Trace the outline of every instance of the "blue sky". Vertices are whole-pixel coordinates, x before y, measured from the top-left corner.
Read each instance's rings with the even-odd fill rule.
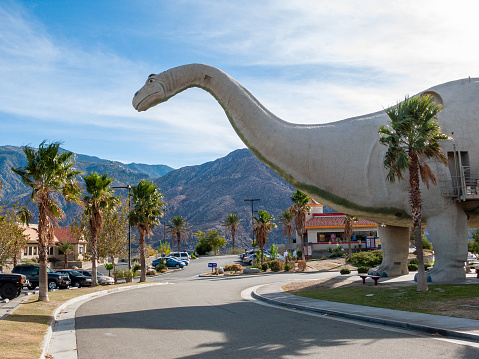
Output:
[[[191,89],[146,112],[137,113],[131,105],[132,96],[144,83],[148,75],[187,63],[206,63],[222,69],[242,84],[271,111],[286,121],[297,123],[326,123],[380,110],[429,87],[459,78],[478,77],[479,49],[477,45],[479,1],[471,1],[331,1],[258,1],[152,1],[55,1],[6,1],[0,2],[0,145],[37,145],[43,140],[64,142],[63,147],[75,152],[119,161],[169,165],[175,168],[211,161],[244,146],[231,127],[222,109],[210,95],[200,89]]]

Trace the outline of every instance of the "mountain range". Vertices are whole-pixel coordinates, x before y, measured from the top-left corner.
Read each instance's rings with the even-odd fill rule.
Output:
[[[250,247],[251,229],[251,203],[244,200],[249,199],[261,199],[254,203],[254,212],[259,209],[266,210],[277,219],[280,212],[292,204],[290,197],[295,189],[261,162],[247,149],[240,149],[232,152],[226,156],[204,164],[176,169],[163,165],[149,165],[136,163],[124,164],[120,162],[107,160],[92,156],[77,154],[75,167],[86,173],[93,171],[107,174],[115,179],[111,186],[134,186],[142,179],[150,180],[157,184],[164,196],[163,200],[167,203],[166,220],[175,215],[184,215],[192,226],[190,239],[184,248],[193,248],[196,242],[192,234],[199,230],[219,229],[223,232],[222,222],[228,213],[236,213],[242,218],[241,225],[242,229],[238,232],[236,242],[238,247]],[[0,177],[3,187],[0,191],[0,196],[8,207],[17,201],[22,205],[28,202],[31,192],[29,188],[22,184],[18,175],[11,171],[11,167],[25,167],[26,160],[21,147],[11,146],[0,146]],[[157,248],[161,240],[171,240],[163,225],[157,226],[147,242]],[[66,213],[66,218],[60,225],[69,225],[75,215],[81,213],[82,209],[77,205],[60,202]],[[271,232],[268,243],[285,243],[282,230],[279,226]],[[31,202],[28,206],[34,214],[38,211]],[[225,234],[228,241],[230,246],[230,234]]]

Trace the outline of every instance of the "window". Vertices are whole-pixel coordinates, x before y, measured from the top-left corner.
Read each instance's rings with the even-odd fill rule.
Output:
[[[82,254],[83,254],[83,246],[79,246],[79,253]]]

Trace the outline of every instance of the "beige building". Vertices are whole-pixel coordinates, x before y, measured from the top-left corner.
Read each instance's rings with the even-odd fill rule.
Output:
[[[63,264],[64,260],[64,255],[56,245],[57,243],[67,241],[73,245],[73,251],[68,256],[69,266],[73,266],[82,267],[82,264],[86,250],[87,242],[83,240],[78,241],[72,236],[70,227],[56,227],[54,230],[54,245],[49,247],[48,259],[53,264],[56,262]],[[20,254],[19,259],[20,261],[38,259],[38,225],[34,224],[30,224],[30,226],[24,226],[24,232],[28,237],[27,244],[24,249]],[[61,265],[57,263],[56,267],[60,267]]]

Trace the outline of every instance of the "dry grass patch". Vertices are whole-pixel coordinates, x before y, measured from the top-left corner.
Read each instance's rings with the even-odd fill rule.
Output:
[[[124,283],[105,287],[84,288],[72,290],[61,290],[49,293],[49,302],[38,301],[38,295],[34,295],[24,302],[11,314],[0,321],[0,359],[35,359],[39,358],[41,354],[41,350],[40,346],[50,324],[51,318],[55,309],[70,299],[83,295],[124,286],[136,285],[140,283]]]

